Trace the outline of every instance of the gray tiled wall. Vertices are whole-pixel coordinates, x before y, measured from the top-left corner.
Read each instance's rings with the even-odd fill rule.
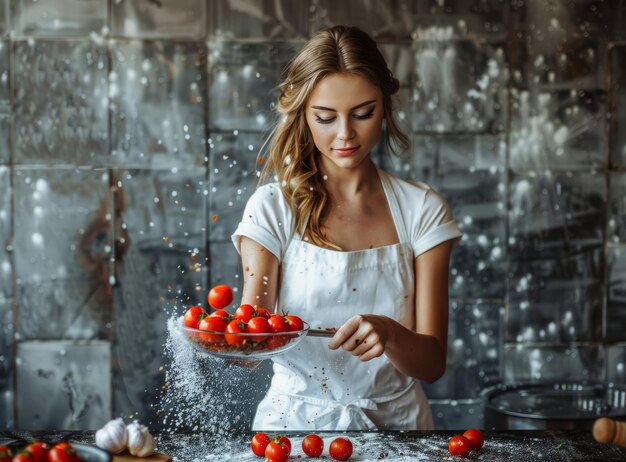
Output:
[[[451,264],[448,370],[442,379],[426,388],[438,428],[482,426],[481,390],[501,381],[599,380],[626,383],[626,282],[626,3],[622,0],[539,1],[330,0],[210,0],[202,1],[0,0],[0,428],[96,428],[112,416],[133,416],[159,426],[155,412],[168,366],[163,350],[167,317],[191,304],[202,303],[209,286],[224,282],[241,289],[240,262],[229,238],[256,183],[256,155],[273,121],[274,87],[289,60],[316,29],[337,23],[360,25],[376,38],[401,84],[397,119],[412,139],[412,149],[393,159],[376,148],[375,161],[403,178],[427,181],[447,197],[465,234]],[[232,397],[231,413],[239,416],[236,426],[247,427],[251,419],[250,401],[258,400],[268,383],[269,367],[265,365],[243,388],[247,405]],[[42,415],[27,396],[49,393],[60,398]]]

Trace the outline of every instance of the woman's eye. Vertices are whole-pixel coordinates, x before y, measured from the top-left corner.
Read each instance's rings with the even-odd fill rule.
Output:
[[[335,121],[336,117],[331,117],[323,118],[325,117],[316,116],[316,122],[323,124],[329,124]],[[364,120],[368,119],[372,117],[374,113],[375,112],[371,111],[365,114],[353,114],[352,117],[358,120]]]
[[[335,119],[334,117],[328,118],[323,118],[318,116],[317,118],[316,116],[316,122],[323,124],[328,124],[334,121]]]
[[[373,115],[373,111],[370,112],[366,114],[355,114],[354,117],[359,120],[362,120],[371,118]]]

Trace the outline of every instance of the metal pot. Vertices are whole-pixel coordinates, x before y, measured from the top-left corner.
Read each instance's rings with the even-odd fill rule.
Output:
[[[499,385],[483,391],[485,428],[491,430],[577,429],[591,430],[594,420],[600,417],[610,417],[614,419],[626,419],[626,386],[610,383],[598,383],[590,384],[560,382],[556,383]]]

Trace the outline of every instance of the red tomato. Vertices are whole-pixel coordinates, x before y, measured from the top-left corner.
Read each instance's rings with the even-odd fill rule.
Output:
[[[246,338],[240,335],[231,335],[234,334],[240,334],[245,332],[246,325],[242,321],[234,319],[228,323],[225,329],[225,339],[228,344],[233,345],[240,345],[245,344]]]
[[[483,447],[484,439],[482,432],[480,430],[471,428],[465,431],[462,436],[466,438],[469,441],[470,445],[473,450],[478,450]]]
[[[27,445],[24,449],[32,454],[33,458],[29,460],[35,462],[47,462],[47,454],[50,449],[49,445],[43,442],[39,441],[35,441]]]
[[[268,338],[265,344],[266,348],[270,349],[271,350],[279,348],[287,344],[290,338],[286,335],[273,335]]]
[[[48,453],[48,462],[79,462],[80,459],[75,450],[68,442],[62,442],[55,445]]]
[[[16,462],[32,462],[35,460],[33,455],[29,451],[23,450],[22,450],[16,454],[11,461]],[[10,460],[12,459],[7,459]]]
[[[263,317],[258,316],[250,319],[248,323],[247,329],[248,333],[260,334],[271,333],[271,329],[267,319]],[[255,336],[252,340],[258,343],[262,342],[267,339],[267,336]]]
[[[331,457],[337,460],[343,461],[348,460],[351,455],[353,451],[353,447],[351,441],[346,438],[339,437],[332,441],[329,447],[329,453]]]
[[[251,319],[254,315],[255,310],[253,306],[248,304],[242,304],[236,310],[234,315],[235,319],[237,319],[246,323]]]
[[[225,310],[221,309],[212,313],[210,316],[217,316],[226,318],[230,318],[230,314]]]
[[[284,462],[289,458],[290,450],[288,446],[282,442],[276,439],[274,439],[268,443],[264,454],[268,462]]]
[[[275,436],[275,439],[279,441],[288,447],[288,448],[290,452],[292,447],[291,442],[286,436],[282,435],[279,435]]]
[[[197,329],[202,318],[206,316],[206,312],[202,308],[198,306],[191,306],[187,311],[184,316],[184,326],[187,327]]]
[[[277,314],[273,314],[268,320],[271,330],[276,333],[288,331],[288,325],[286,321],[283,316]]]
[[[265,451],[267,446],[271,440],[269,436],[266,433],[260,432],[255,434],[251,441],[251,448],[253,452],[257,456],[262,457],[265,455]]]
[[[8,446],[0,445],[0,462],[12,462],[11,450]]]
[[[225,332],[227,321],[223,317],[219,316],[208,316],[200,321],[199,329],[204,331]],[[201,339],[210,343],[214,343],[218,344],[224,342],[224,335],[220,334],[207,334],[201,333],[197,335],[201,338]]]
[[[315,434],[309,434],[303,439],[302,444],[302,449],[305,454],[311,457],[318,457],[323,453],[324,443],[322,438]]]
[[[301,318],[297,316],[293,315],[288,315],[284,317],[286,321],[290,332],[299,331],[303,330],[304,328],[304,324]]]
[[[257,308],[256,310],[257,316],[265,317],[268,320],[271,315],[270,311],[264,308]]]
[[[456,435],[449,440],[448,447],[450,454],[454,456],[467,457],[471,450],[471,446],[469,441],[465,437],[460,435]]]
[[[226,307],[232,302],[233,298],[233,293],[231,287],[227,285],[221,285],[213,287],[210,291],[207,298],[210,306],[217,309],[221,309]]]

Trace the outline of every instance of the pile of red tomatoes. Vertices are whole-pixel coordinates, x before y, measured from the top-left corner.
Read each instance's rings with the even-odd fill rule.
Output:
[[[233,346],[243,346],[247,344],[263,344],[264,348],[272,349],[285,345],[290,339],[289,335],[274,335],[276,334],[303,331],[304,323],[300,317],[293,315],[272,314],[267,309],[246,304],[241,304],[232,314],[224,309],[231,304],[233,299],[232,289],[226,285],[220,285],[212,288],[208,295],[209,305],[216,310],[210,313],[199,306],[192,306],[186,312],[183,319],[184,326],[206,332],[197,334],[198,339],[209,344],[223,344]],[[242,334],[256,334],[254,335],[240,335]]]
[[[33,441],[21,449],[13,451],[7,446],[0,446],[0,462],[78,462],[82,461],[73,446],[67,442],[61,442],[51,445],[41,441]]]
[[[250,443],[252,451],[256,456],[263,457],[269,462],[283,462],[287,461],[291,453],[292,446],[290,440],[286,436],[280,435],[276,435],[271,439],[267,433],[260,432],[255,434]],[[348,460],[352,454],[353,450],[352,442],[348,438],[338,437],[333,440],[329,446],[329,454],[334,460],[344,461]],[[324,449],[324,442],[320,436],[316,434],[310,434],[302,439],[302,450],[308,457],[320,457]]]
[[[471,451],[476,451],[482,449],[484,442],[484,437],[481,431],[473,428],[467,430],[461,435],[455,435],[449,440],[448,447],[450,454],[454,456],[467,457]]]

